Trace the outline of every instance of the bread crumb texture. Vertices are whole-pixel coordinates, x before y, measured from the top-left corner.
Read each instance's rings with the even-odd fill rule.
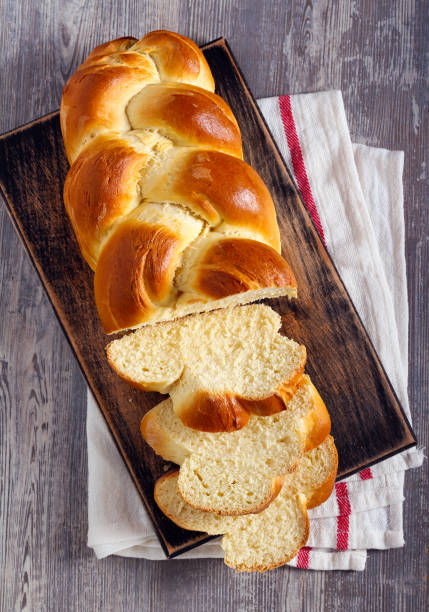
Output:
[[[239,571],[257,571],[261,572],[283,565],[295,556],[300,548],[305,545],[309,532],[309,522],[307,512],[308,500],[318,495],[319,504],[326,500],[332,490],[338,466],[338,458],[333,438],[329,435],[324,442],[301,458],[296,471],[285,477],[280,493],[264,510],[257,514],[250,514],[243,516],[224,516],[216,513],[197,510],[185,502],[179,494],[178,485],[178,471],[171,472],[157,481],[155,488],[155,499],[161,510],[175,523],[185,529],[201,531],[211,535],[224,534],[221,543],[225,553],[225,563]]]
[[[329,432],[329,422],[324,417],[327,412],[325,407],[320,411],[314,388],[308,376],[304,375],[300,387],[288,404],[286,410],[267,417],[251,415],[248,424],[241,429],[233,432],[208,433],[194,430],[184,425],[173,409],[171,400],[165,400],[146,414],[141,423],[141,431],[144,438],[153,449],[166,460],[175,462],[181,466],[178,484],[180,494],[186,502],[197,509],[231,515],[260,512],[276,497],[286,474],[294,471],[306,448],[308,437],[315,437],[314,429],[320,429],[321,435],[316,436],[325,439]],[[309,416],[321,412],[322,418]]]
[[[203,431],[232,431],[245,425],[249,418],[247,413],[254,412],[270,414],[284,408],[284,403],[293,395],[301,380],[306,359],[305,347],[278,333],[281,323],[280,316],[268,306],[259,304],[228,308],[204,314],[191,316],[175,321],[142,328],[109,344],[107,348],[108,361],[119,375],[139,388],[169,393],[175,410],[185,424]]]

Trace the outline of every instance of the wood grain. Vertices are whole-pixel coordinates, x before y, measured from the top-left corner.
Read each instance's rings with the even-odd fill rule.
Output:
[[[114,558],[98,562],[86,548],[86,504],[85,385],[58,323],[10,223],[0,207],[0,363],[0,453],[2,469],[0,504],[0,610],[154,610],[158,611],[241,610],[427,610],[427,554],[425,550],[428,467],[408,473],[406,481],[405,528],[406,547],[402,549],[371,552],[364,574],[304,572],[283,568],[264,576],[235,576],[219,561],[207,560],[160,562]],[[174,28],[202,43],[225,34],[256,97],[333,88],[342,89],[353,140],[405,151],[406,240],[410,306],[410,399],[414,427],[420,442],[428,446],[428,422],[424,409],[429,395],[428,246],[428,123],[427,2],[400,0],[380,4],[368,0],[310,1],[250,0],[234,3],[224,0],[205,0],[195,3],[122,0],[99,2],[48,0],[42,3],[5,0],[0,5],[2,63],[0,105],[0,132],[6,131],[58,107],[62,85],[95,44],[122,34],[140,35],[158,27]]]

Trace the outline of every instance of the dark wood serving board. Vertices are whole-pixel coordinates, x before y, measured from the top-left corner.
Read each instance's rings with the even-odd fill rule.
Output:
[[[245,159],[257,170],[269,187],[277,209],[285,257],[294,271],[299,285],[299,298],[292,303],[278,299],[271,304],[282,314],[284,332],[308,347],[307,369],[325,401],[332,418],[332,428],[340,456],[339,477],[343,477],[416,444],[416,440],[397,398],[339,276],[319,236],[225,40],[221,39],[202,47],[217,82],[217,91],[230,104],[242,131]],[[61,138],[58,111],[0,136],[0,188],[10,215],[39,275],[89,385],[99,405],[152,520],[167,556],[174,556],[210,538],[178,528],[159,511],[153,499],[154,482],[164,471],[164,464],[143,441],[139,432],[139,424],[143,415],[161,399],[160,394],[135,391],[113,373],[107,363],[104,347],[111,338],[105,335],[99,322],[93,296],[93,275],[81,256],[62,203],[62,188],[68,167]]]

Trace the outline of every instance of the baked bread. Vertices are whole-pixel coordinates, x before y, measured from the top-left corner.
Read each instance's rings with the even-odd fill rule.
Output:
[[[243,161],[240,130],[229,106],[214,93],[213,77],[200,49],[186,37],[160,30],[140,39],[123,38],[98,46],[65,85],[61,105],[61,126],[70,168],[64,187],[64,203],[84,257],[94,272],[95,302],[106,333],[133,329],[153,322],[172,321],[148,327],[108,345],[108,360],[119,375],[141,389],[168,392],[171,398],[150,412],[142,422],[142,434],[164,457],[182,463],[176,486],[172,478],[161,481],[179,489],[181,497],[199,509],[227,514],[241,514],[276,508],[291,520],[295,531],[281,539],[270,562],[269,544],[260,535],[274,529],[275,514],[254,533],[254,519],[237,518],[238,541],[230,532],[223,538],[228,560],[239,569],[265,569],[286,556],[307,533],[306,496],[297,485],[281,488],[307,449],[307,458],[331,430],[326,408],[304,371],[306,348],[279,334],[280,317],[266,306],[242,306],[264,298],[297,295],[297,282],[289,266],[280,254],[280,240],[274,204],[266,187],[256,172]],[[256,563],[252,541],[261,547]],[[324,492],[323,482],[310,493]]]
[[[157,481],[154,493],[155,499],[162,512],[176,524],[185,529],[200,531],[213,535],[224,534],[221,543],[225,553],[225,564],[240,571],[257,571],[261,572],[283,565],[293,558],[308,539],[309,525],[307,510],[323,503],[329,496],[333,488],[337,471],[338,459],[333,437],[328,436],[325,441],[302,458],[296,471],[285,477],[283,486],[278,496],[262,513],[243,516],[223,516],[218,514],[196,510],[184,502],[178,491],[178,471],[170,472]]]
[[[287,410],[267,417],[252,415],[244,428],[231,433],[204,433],[185,427],[173,409],[171,400],[165,400],[147,413],[141,422],[141,432],[146,442],[162,457],[181,466],[178,484],[180,494],[187,503],[197,509],[231,515],[259,512],[273,500],[280,490],[284,475],[294,470],[304,453],[319,445],[330,432],[330,418],[323,402],[308,376],[304,376],[298,390],[287,405]]]
[[[102,323],[107,333],[138,327],[148,322],[173,319],[191,313],[278,296],[296,297],[297,285],[293,273],[280,254],[280,242],[275,210],[270,194],[257,173],[243,161],[240,131],[230,108],[214,91],[214,81],[204,55],[190,39],[171,32],[159,31],[149,33],[141,39],[121,38],[97,47],[64,86],[61,104],[61,126],[67,155],[71,165],[64,187],[64,202],[84,258],[95,272],[95,299]]]
[[[109,344],[107,348],[107,357],[112,368],[124,379],[141,389],[169,393],[176,412],[186,426],[208,432],[233,431],[242,427],[248,422],[250,413],[269,415],[285,409],[287,401],[292,397],[302,378],[306,357],[306,348],[278,333],[281,323],[281,317],[267,305],[256,304],[218,310],[152,326],[146,326]]]

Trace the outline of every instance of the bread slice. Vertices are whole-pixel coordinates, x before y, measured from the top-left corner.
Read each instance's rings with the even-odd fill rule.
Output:
[[[338,457],[333,438],[329,435],[322,444],[310,451],[302,458],[296,471],[286,477],[282,489],[277,497],[265,510],[258,514],[234,517],[196,510],[184,502],[178,491],[178,471],[171,472],[157,481],[154,493],[155,499],[162,512],[176,524],[185,529],[200,531],[213,535],[224,534],[221,543],[225,553],[225,564],[240,571],[257,571],[261,572],[283,565],[295,556],[300,548],[305,545],[309,534],[309,521],[306,509],[322,504],[329,496],[333,488],[337,471]]]
[[[267,417],[251,415],[248,424],[243,428],[234,432],[210,433],[197,431],[185,426],[175,413],[170,400],[165,400],[146,414],[141,423],[142,435],[152,448],[165,459],[181,465],[178,483],[180,493],[186,502],[198,509],[232,515],[259,512],[271,502],[280,490],[283,476],[294,469],[305,451],[315,447],[326,438],[330,430],[330,418],[322,399],[308,377],[304,375],[299,388],[288,404],[286,410]]]
[[[110,365],[121,377],[141,389],[169,393],[175,410],[184,424],[197,430],[209,432],[230,432],[241,428],[248,422],[250,414],[269,415],[284,410],[288,400],[292,397],[302,378],[306,357],[305,347],[278,333],[281,326],[281,317],[268,306],[259,304],[235,307],[187,317],[180,320],[142,328],[109,344],[107,348],[107,354]]]

